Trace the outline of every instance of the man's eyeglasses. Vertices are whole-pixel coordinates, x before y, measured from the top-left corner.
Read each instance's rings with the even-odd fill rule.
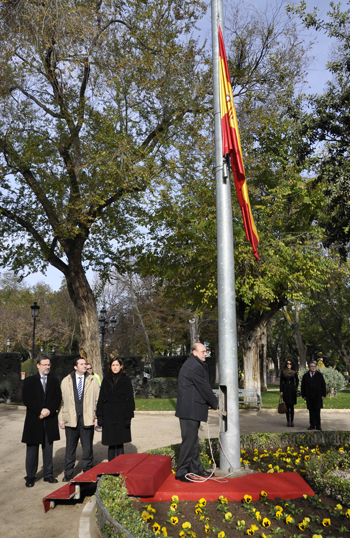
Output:
[[[92,367],[87,367],[87,370],[91,370],[92,372]]]

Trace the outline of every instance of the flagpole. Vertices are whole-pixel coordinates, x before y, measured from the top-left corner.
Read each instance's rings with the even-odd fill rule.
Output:
[[[223,30],[223,11],[222,0],[211,0],[212,25],[213,77],[215,144],[216,207],[217,215],[217,272],[218,306],[219,360],[219,391],[220,413],[220,471],[225,473],[240,471],[240,437],[239,414],[238,381],[238,364],[235,291],[234,244],[232,218],[231,183],[229,171],[224,163],[223,158],[221,127],[219,65],[219,48],[218,25]]]

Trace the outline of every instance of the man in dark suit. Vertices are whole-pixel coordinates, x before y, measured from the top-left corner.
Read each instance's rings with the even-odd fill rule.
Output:
[[[25,379],[23,383],[22,398],[23,402],[27,409],[22,439],[22,442],[27,444],[26,457],[26,487],[33,487],[38,466],[38,461],[39,445],[42,444],[43,468],[43,473],[44,481],[51,483],[57,483],[57,479],[53,478],[53,441],[60,439],[58,424],[58,412],[61,402],[61,392],[59,380],[49,374],[50,370],[50,359],[46,357],[39,357],[37,360],[38,373]]]
[[[309,413],[309,419],[310,425],[308,429],[312,430],[316,429],[321,430],[320,410],[323,408],[323,400],[326,396],[326,386],[324,378],[321,372],[317,371],[315,362],[309,362],[309,372],[306,372],[303,376],[301,386],[301,396],[306,400]]]
[[[205,471],[200,461],[199,454],[199,443],[198,432],[201,420],[206,422],[208,418],[208,406],[217,409],[218,401],[210,386],[209,381],[208,367],[205,362],[207,352],[205,346],[200,343],[195,343],[192,349],[192,353],[183,365],[180,371],[178,379],[178,393],[177,400],[176,415],[180,420],[180,424],[182,440],[179,454],[178,465],[175,478],[183,482],[188,482],[190,481],[186,475],[191,474],[195,474],[199,476],[207,477],[212,474]]]

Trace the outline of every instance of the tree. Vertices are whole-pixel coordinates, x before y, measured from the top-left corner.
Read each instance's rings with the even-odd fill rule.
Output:
[[[37,350],[42,347],[46,353],[51,351],[53,346],[57,352],[70,353],[73,347],[77,347],[77,319],[66,289],[53,292],[50,287],[45,284],[39,283],[32,287],[27,286],[11,273],[6,273],[0,276],[0,347],[5,348],[7,338],[11,339],[11,349],[31,355],[32,351],[32,331],[33,323],[30,306],[36,300],[40,308],[35,337],[35,345]]]
[[[0,36],[2,44],[0,54],[0,216],[3,247],[0,254],[0,264],[18,273],[42,270],[50,263],[63,274],[79,320],[81,343],[96,371],[101,374],[96,303],[85,273],[88,266],[107,274],[112,264],[119,268],[123,266],[123,246],[127,249],[134,227],[133,213],[141,195],[151,188],[156,179],[162,181],[176,161],[175,141],[193,124],[193,117],[205,100],[203,86],[203,54],[190,34],[204,9],[202,1],[164,0],[117,2],[110,0],[77,2],[19,0],[0,3]]]
[[[289,42],[279,34],[279,40],[270,39],[270,46],[261,49],[268,65],[269,57],[275,69],[280,69],[280,77],[275,73],[280,85],[272,86],[259,73],[260,89],[255,94],[248,89],[237,105],[245,167],[252,207],[260,238],[259,252],[261,263],[253,261],[250,247],[245,240],[238,204],[233,199],[237,318],[239,339],[244,361],[246,387],[260,387],[259,347],[265,334],[267,324],[278,311],[290,301],[299,301],[312,290],[321,290],[326,284],[323,276],[330,275],[337,262],[329,257],[322,246],[323,230],[318,223],[324,200],[322,189],[315,187],[313,181],[302,174],[303,168],[298,164],[299,144],[293,125],[287,114],[295,87],[303,72],[292,69],[296,65],[302,66],[302,52],[295,42],[294,64],[290,61],[291,55],[276,54]],[[171,191],[171,185],[158,196],[154,193],[151,219],[143,221],[149,226],[150,236],[148,243],[142,246],[143,266],[146,271],[152,270],[168,284],[170,294],[175,295],[182,301],[186,300],[192,310],[216,305],[216,241],[215,206],[212,140],[196,137],[193,153],[202,157],[191,170],[181,174],[175,188]],[[246,59],[246,65],[254,64]],[[273,24],[268,32],[273,32]]]
[[[313,169],[318,181],[323,184],[327,200],[323,221],[326,233],[324,240],[325,247],[334,245],[339,251],[344,259],[347,257],[348,245],[350,238],[350,168],[348,156],[350,145],[350,128],[349,124],[350,100],[350,9],[341,10],[341,5],[331,2],[327,18],[319,18],[317,7],[310,13],[306,13],[306,2],[302,1],[298,7],[289,9],[299,14],[307,28],[312,28],[335,40],[330,59],[327,64],[331,80],[327,82],[326,88],[323,94],[310,96],[306,103],[296,103],[291,110],[292,117],[299,122],[299,131],[298,136],[302,137],[304,142],[300,154],[300,162]]]

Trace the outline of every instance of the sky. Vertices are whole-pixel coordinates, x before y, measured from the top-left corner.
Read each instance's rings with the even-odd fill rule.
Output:
[[[307,39],[311,39],[316,41],[311,53],[314,58],[310,67],[307,83],[303,91],[311,93],[321,93],[324,89],[329,76],[326,68],[326,64],[331,50],[332,41],[319,32],[314,32],[303,29],[301,32],[301,37]],[[45,282],[54,290],[58,290],[62,284],[63,276],[58,270],[51,266],[47,270],[46,276],[41,273],[35,273],[27,277],[24,282],[31,286],[39,282]],[[306,0],[307,10],[310,11],[316,6],[319,10],[319,14],[322,18],[326,18],[329,8],[330,0]],[[243,0],[247,7],[255,6],[259,9],[262,5],[273,6],[279,3],[278,0],[266,2],[266,0]],[[203,22],[203,34],[207,39],[210,32],[210,10],[209,8],[206,18]],[[92,283],[94,276],[93,271],[89,270],[87,276],[90,283]],[[350,1],[340,1],[341,5],[345,9],[347,5],[350,7]],[[296,5],[300,3],[289,0],[286,4]],[[338,0],[334,3],[339,3]]]

